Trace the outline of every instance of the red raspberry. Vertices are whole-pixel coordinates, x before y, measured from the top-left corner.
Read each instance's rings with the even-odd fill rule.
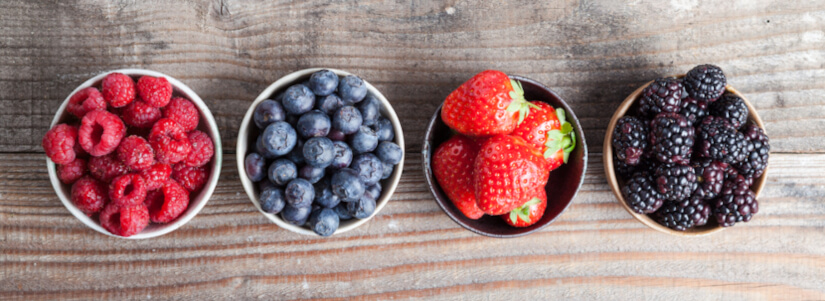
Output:
[[[137,99],[125,107],[122,111],[121,117],[126,124],[130,126],[142,128],[150,128],[156,121],[160,119],[162,114],[160,110],[148,104],[144,101],[140,99]]]
[[[200,190],[206,183],[208,175],[205,169],[201,167],[194,167],[188,166],[182,163],[180,163],[173,166],[172,179],[174,179],[190,192],[194,192]]]
[[[87,174],[87,163],[84,159],[76,158],[75,160],[67,164],[63,165],[59,165],[57,168],[57,173],[58,177],[62,183],[67,184],[72,184],[80,178]]]
[[[67,164],[72,162],[76,157],[76,153],[73,148],[76,143],[78,135],[78,131],[76,127],[70,126],[66,124],[59,124],[48,131],[42,139],[42,146],[47,156],[56,164]]]
[[[198,130],[189,132],[188,137],[192,146],[192,150],[183,162],[188,166],[199,167],[204,165],[210,161],[214,153],[214,147],[213,142],[208,135]]]
[[[107,198],[106,188],[104,184],[99,181],[87,176],[79,179],[72,185],[71,192],[71,199],[73,204],[78,207],[78,209],[88,216],[100,211],[106,202]]]
[[[131,236],[140,232],[149,225],[149,215],[147,207],[143,203],[130,207],[120,207],[113,203],[109,203],[103,210],[100,215],[100,220],[101,226],[113,234],[125,237]]]
[[[172,169],[170,165],[161,163],[156,163],[151,167],[147,169],[140,172],[141,177],[143,177],[145,182],[145,186],[147,191],[152,191],[161,188],[166,181],[169,180],[172,172]]]
[[[124,139],[118,147],[117,152],[118,159],[125,165],[134,171],[138,171],[146,169],[150,167],[154,164],[154,153],[152,148],[148,142],[143,138],[139,136],[129,136]]]
[[[79,118],[81,118],[88,112],[96,110],[105,110],[107,105],[98,89],[94,87],[89,87],[79,91],[70,97],[66,110]]]
[[[175,121],[187,132],[194,130],[197,126],[199,121],[199,112],[195,105],[190,101],[186,99],[178,97],[174,97],[169,103],[164,110],[163,113],[164,118],[168,118]]]
[[[95,178],[106,183],[111,182],[114,178],[128,173],[129,169],[118,160],[116,158],[114,154],[109,154],[111,155],[90,158],[88,164],[88,168],[91,175]]]
[[[104,77],[101,86],[101,91],[104,98],[112,107],[117,108],[123,107],[135,100],[136,92],[135,84],[131,77],[121,73],[112,73]]]
[[[114,151],[120,143],[126,132],[126,128],[120,118],[113,114],[107,111],[98,110],[87,113],[83,118],[81,124],[78,134],[79,141],[84,150],[93,156],[101,156],[106,155]]]
[[[146,197],[146,193],[145,182],[141,176],[133,173],[133,174],[122,175],[114,179],[109,186],[109,197],[112,201],[114,203],[122,207],[128,207],[143,203]]]
[[[169,180],[163,185],[162,189],[151,192],[147,195],[146,204],[148,208],[151,221],[157,223],[166,223],[170,222],[179,216],[187,209],[189,202],[189,196],[187,191],[179,184],[173,180]]]
[[[180,126],[173,119],[163,118],[154,125],[149,135],[149,140],[155,152],[158,162],[169,164],[173,164],[179,162],[185,158],[191,150],[191,144],[186,134]]]
[[[165,77],[156,78],[149,76],[142,76],[137,82],[137,89],[139,97],[143,99],[148,104],[154,107],[159,108],[166,106],[170,101],[173,91],[172,86]]]

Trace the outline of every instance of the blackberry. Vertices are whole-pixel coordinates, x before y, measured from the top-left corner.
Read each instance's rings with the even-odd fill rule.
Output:
[[[719,224],[724,227],[729,227],[738,222],[747,222],[752,219],[753,215],[758,213],[758,204],[754,192],[749,189],[748,181],[740,175],[734,180],[726,182],[720,197],[716,199],[713,205],[713,214]]]
[[[614,153],[614,161],[616,173],[624,179],[630,179],[632,175],[638,172],[646,172],[652,174],[656,167],[655,162],[653,162],[646,157],[642,157],[637,165],[629,165],[619,160]]]
[[[629,116],[625,116],[618,120],[613,133],[612,142],[618,160],[629,165],[637,165],[648,146],[648,126],[642,121],[635,117]]]
[[[650,85],[643,89],[639,102],[638,114],[644,118],[650,119],[660,113],[666,112],[673,113],[679,112],[681,105],[682,93],[684,89],[680,80],[673,78],[660,78],[653,81]]]
[[[694,192],[693,196],[698,197],[705,200],[709,200],[717,197],[721,190],[725,182],[726,172],[728,164],[705,158],[694,161],[691,164],[694,169],[697,179],[698,187]]]
[[[681,108],[678,114],[685,116],[692,125],[695,125],[701,121],[708,113],[708,105],[706,101],[700,101],[689,97],[687,98],[683,98]]]
[[[745,138],[743,134],[738,132],[732,127],[728,121],[722,118],[713,116],[707,116],[697,127],[697,152],[700,157],[710,158],[725,163],[732,164],[740,162],[753,150],[753,144]]]
[[[690,159],[694,142],[694,128],[690,124],[685,117],[676,113],[663,113],[656,116],[651,123],[650,141],[652,146],[651,150],[656,159],[664,163],[669,163],[688,164]]]
[[[711,206],[705,202],[702,198],[695,196],[686,200],[678,202],[667,202],[655,213],[654,218],[660,224],[669,228],[680,231],[684,231],[695,226],[701,226],[706,224],[711,212]]]
[[[668,164],[663,164],[658,167],[654,174],[654,180],[657,186],[657,190],[668,200],[673,201],[681,201],[686,199],[691,196],[698,186],[696,174],[692,166]]]
[[[754,148],[749,152],[744,160],[734,165],[734,166],[740,174],[747,178],[754,179],[762,176],[767,166],[769,157],[770,148],[769,139],[762,129],[754,124],[748,124],[742,131],[745,137],[750,141]]]
[[[711,103],[721,97],[725,90],[726,82],[726,78],[722,70],[718,66],[706,64],[697,66],[690,70],[683,79],[683,83],[687,92],[693,99],[711,102]]]
[[[726,119],[734,128],[738,129],[746,123],[749,111],[743,99],[731,94],[725,94],[722,98],[710,105],[710,115]]]
[[[627,181],[624,187],[622,187],[622,193],[626,203],[634,212],[642,214],[649,213],[653,213],[661,207],[664,201],[664,197],[658,192],[653,182],[648,173],[643,172],[639,172]]]

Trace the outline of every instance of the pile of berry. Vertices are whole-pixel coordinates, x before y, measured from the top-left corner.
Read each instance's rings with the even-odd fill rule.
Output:
[[[261,209],[268,213],[279,214],[283,220],[298,226],[307,225],[320,236],[330,236],[338,229],[340,220],[363,219],[372,215],[382,191],[380,180],[389,178],[395,166],[403,159],[403,149],[393,141],[395,134],[391,122],[380,114],[381,104],[368,90],[361,78],[351,75],[340,78],[330,70],[322,70],[312,74],[308,82],[293,85],[275,98],[263,101],[254,109],[253,120],[262,133],[256,139],[253,152],[246,153],[245,166],[247,174],[253,182],[259,182],[260,192],[259,198]]]
[[[712,216],[722,227],[732,226],[737,222],[748,222],[758,211],[758,203],[751,188],[755,180],[763,174],[768,162],[770,147],[768,138],[762,129],[748,119],[749,112],[744,100],[731,93],[725,93],[726,77],[719,67],[712,65],[700,65],[689,71],[684,78],[658,78],[641,92],[635,113],[619,119],[613,132],[612,142],[616,172],[627,182],[621,190],[626,202],[636,213],[651,215],[658,223],[673,229],[682,231],[693,227],[705,225]]]
[[[208,180],[208,165],[214,155],[214,145],[209,135],[196,129],[200,118],[198,109],[191,101],[174,95],[172,85],[163,77],[142,76],[136,82],[129,76],[119,73],[111,73],[105,77],[99,87],[90,87],[79,91],[70,97],[67,110],[71,115],[69,122],[58,124],[47,132],[42,141],[42,146],[49,158],[57,165],[58,180],[67,185],[71,185],[71,200],[78,209],[93,218],[98,218],[101,226],[113,234],[126,237],[139,233],[152,222],[161,224],[173,221],[187,209],[191,195],[197,195]]]

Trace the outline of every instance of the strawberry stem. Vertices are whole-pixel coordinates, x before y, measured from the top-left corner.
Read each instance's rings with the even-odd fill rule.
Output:
[[[521,206],[511,211],[509,216],[510,220],[514,222],[520,219],[528,223],[532,222],[529,216],[531,206],[539,204],[541,202],[539,198],[535,197]]]
[[[531,108],[538,108],[537,106],[529,102],[525,99],[524,94],[523,88],[520,82],[515,80],[510,79],[513,91],[508,94],[511,98],[511,102],[508,106],[506,110],[511,113],[517,111],[519,114],[519,119],[518,124],[521,124],[528,115]]]
[[[560,129],[548,131],[547,136],[546,149],[544,153],[544,158],[549,158],[555,154],[560,150],[563,150],[563,159],[564,163],[568,163],[569,155],[575,147],[576,143],[575,133],[571,124],[566,119],[566,112],[562,109],[557,109],[556,114],[560,123]]]

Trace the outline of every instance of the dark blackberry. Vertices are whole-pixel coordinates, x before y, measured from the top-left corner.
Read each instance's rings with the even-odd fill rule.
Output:
[[[686,90],[693,99],[710,102],[712,103],[724,94],[726,83],[726,78],[722,70],[718,66],[706,64],[697,66],[690,70],[682,80]]]
[[[681,105],[682,93],[684,89],[680,80],[673,78],[660,78],[653,81],[650,85],[643,89],[639,102],[638,112],[641,117],[648,119],[652,118],[658,114],[664,112],[674,113],[679,112]]]
[[[698,186],[696,174],[692,166],[668,164],[663,164],[658,167],[654,174],[654,180],[657,186],[658,192],[665,196],[666,199],[672,201],[679,201],[684,200],[691,196]]]
[[[754,148],[749,152],[744,160],[734,165],[734,166],[741,175],[747,178],[754,179],[760,177],[764,172],[768,163],[770,148],[769,139],[762,129],[754,124],[749,124],[744,127],[742,132],[746,138],[750,141]]]
[[[653,182],[648,173],[640,172],[631,177],[622,188],[622,193],[626,203],[634,212],[642,214],[653,213],[661,207],[664,201],[664,197],[658,192]]]
[[[684,231],[695,226],[701,226],[706,224],[711,212],[711,206],[705,202],[702,198],[695,196],[686,200],[678,202],[671,201],[664,204],[654,215],[655,220],[660,224],[669,228],[680,231]]]
[[[663,113],[656,116],[651,123],[650,141],[652,146],[651,150],[656,159],[664,163],[669,163],[688,164],[690,159],[694,142],[694,129],[686,118],[676,113]]]
[[[747,222],[752,219],[753,215],[758,213],[758,204],[754,192],[749,189],[748,181],[740,175],[734,180],[726,182],[719,198],[717,198],[713,204],[713,213],[719,224],[724,227],[729,227],[738,222]]]
[[[618,175],[624,179],[630,179],[632,175],[638,172],[646,172],[652,174],[656,167],[655,162],[645,157],[642,157],[637,165],[629,165],[619,160],[614,153],[614,160],[615,170]]]
[[[738,129],[747,122],[748,112],[749,112],[744,100],[733,94],[725,94],[722,98],[710,105],[709,111],[710,115],[726,119],[734,128]]]
[[[705,158],[703,158],[692,162],[691,164],[694,169],[697,179],[698,186],[693,195],[701,198],[705,200],[709,200],[717,197],[721,190],[725,181],[726,172],[728,165],[724,163]]]
[[[733,185],[727,183],[734,183],[739,182],[736,184],[743,185],[750,187],[753,183],[753,178],[749,178],[742,176],[742,178],[735,168],[728,168],[725,173],[724,185]],[[723,190],[720,193],[724,192],[726,186],[723,186]]]
[[[618,120],[613,132],[612,143],[617,159],[629,165],[637,165],[648,146],[648,126],[642,121],[635,117],[629,116],[625,116]]]
[[[725,163],[732,164],[740,162],[753,150],[753,144],[748,141],[743,134],[738,132],[730,125],[728,121],[722,118],[713,116],[707,116],[697,127],[697,152],[700,157],[710,158]]]
[[[692,125],[695,125],[708,115],[708,106],[706,101],[700,101],[689,97],[687,98],[683,98],[681,108],[678,114],[685,116]]]

